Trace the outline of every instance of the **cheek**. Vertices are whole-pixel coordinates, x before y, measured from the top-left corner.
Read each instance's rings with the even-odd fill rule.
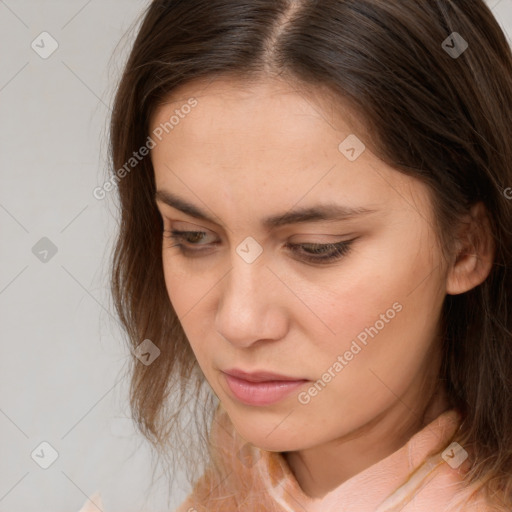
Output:
[[[213,292],[212,288],[218,280],[208,278],[202,274],[184,270],[184,266],[177,261],[172,261],[171,257],[163,255],[163,268],[165,284],[170,301],[186,335],[192,349],[201,367],[208,347],[207,341],[211,339],[212,319],[203,308],[206,303],[206,296],[209,292]]]
[[[342,355],[344,368],[338,374],[343,376],[331,387],[356,390],[359,397],[363,388],[374,387],[375,393],[379,389],[385,394],[385,386],[376,376],[380,377],[391,388],[400,393],[425,362],[436,336],[443,298],[441,283],[442,275],[425,256],[419,256],[414,246],[407,255],[394,251],[382,252],[378,260],[364,261],[361,257],[356,265],[338,281],[331,281],[330,288],[316,304],[317,310],[323,311],[323,319],[335,334],[316,338],[315,346],[310,355],[312,361],[316,360],[315,369],[317,374],[327,371]]]
[[[339,279],[334,276],[317,291],[309,294],[310,297],[318,297],[317,302],[312,304],[312,309],[322,312],[320,316],[335,334],[331,332],[334,344],[340,339],[351,339],[379,320],[381,314],[385,314],[390,309],[388,317],[397,311],[392,306],[397,302],[402,302],[406,287],[407,277],[388,272],[382,258],[379,262],[367,259],[365,262],[361,257],[357,263],[340,271]]]
[[[180,320],[185,320],[196,311],[202,296],[206,293],[208,286],[207,282],[204,276],[199,273],[195,272],[181,262],[179,256],[170,255],[163,253],[163,269],[165,284],[170,301]]]
[[[430,233],[410,227],[409,231],[415,233],[407,239],[404,238],[404,229],[393,232],[368,245],[363,251],[355,253],[339,271],[339,276],[329,274],[329,281],[322,283],[322,289],[318,289],[316,295],[319,299],[318,307],[324,311],[326,322],[334,331],[354,336],[361,330],[374,324],[382,315],[396,317],[391,323],[404,323],[404,318],[410,315],[417,315],[417,323],[421,324],[422,320],[429,324],[429,319],[443,300],[442,287],[443,276],[438,253],[430,251]],[[393,315],[398,306],[393,307],[397,302],[403,306],[401,314]],[[420,325],[422,329],[426,326]]]
[[[164,254],[163,261],[163,268],[165,284],[170,302],[180,322],[189,342],[197,339],[190,330],[193,324],[188,322],[193,316],[199,300],[197,286],[201,284],[182,271],[181,272],[179,262],[171,261],[172,259]],[[194,343],[190,343],[193,350],[195,351]]]

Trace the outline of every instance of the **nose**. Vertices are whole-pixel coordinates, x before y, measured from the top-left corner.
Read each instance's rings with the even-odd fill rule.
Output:
[[[217,332],[223,336],[228,342],[241,348],[247,348],[261,340],[277,340],[284,337],[287,327],[287,318],[285,312],[285,299],[286,288],[266,265],[262,256],[250,264],[245,261],[235,252],[232,259],[232,267],[218,288],[218,298],[215,325]]]

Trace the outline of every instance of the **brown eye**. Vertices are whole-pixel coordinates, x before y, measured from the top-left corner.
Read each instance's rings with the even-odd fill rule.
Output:
[[[288,248],[301,259],[310,263],[316,263],[320,264],[335,261],[348,254],[351,245],[356,239],[336,243],[320,244],[316,243],[288,244],[285,246]],[[220,242],[200,243],[209,235],[203,231],[194,231],[164,230],[164,236],[170,239],[174,242],[170,247],[177,247],[184,256],[191,257],[198,257],[207,250],[205,248],[197,249],[192,247],[208,246],[212,244],[217,244]]]
[[[349,252],[351,244],[355,239],[336,243],[322,244],[313,243],[307,244],[287,244],[287,247],[301,258],[309,262],[316,263],[323,263],[337,260],[344,256]]]
[[[196,253],[204,252],[204,249],[193,249],[188,246],[203,246],[210,245],[207,243],[199,243],[207,237],[207,233],[203,231],[191,231],[169,230],[164,229],[163,236],[174,242],[170,247],[177,247],[183,254],[192,255],[198,255]]]

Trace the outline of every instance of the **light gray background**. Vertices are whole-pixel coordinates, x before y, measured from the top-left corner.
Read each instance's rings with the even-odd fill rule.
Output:
[[[110,306],[107,276],[115,223],[115,209],[111,197],[99,202],[91,191],[105,180],[108,120],[115,85],[135,33],[132,26],[149,1],[135,0],[0,0],[0,236],[0,318],[1,324],[0,393],[0,512],[71,512],[79,510],[91,494],[101,490],[105,512],[167,511],[167,483],[163,478],[150,488],[152,462],[146,441],[134,431],[127,402],[128,383],[127,364],[129,356]],[[498,20],[507,33],[512,35],[512,0],[488,0]],[[30,455],[43,442],[48,442],[58,451],[58,459],[47,469],[40,468]],[[40,57],[30,45],[44,31],[50,33],[60,46],[47,60]],[[43,262],[31,250],[45,236],[57,247],[57,253]],[[183,500],[188,490],[178,481],[171,495],[171,510]],[[41,462],[51,453],[44,448],[37,451]]]

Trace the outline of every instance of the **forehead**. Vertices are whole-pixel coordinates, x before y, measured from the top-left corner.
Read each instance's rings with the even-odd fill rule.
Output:
[[[223,128],[223,116],[229,113],[229,121],[232,125],[239,120],[243,126],[249,121],[253,124],[263,119],[269,133],[272,126],[278,127],[280,118],[284,121],[292,116],[298,126],[302,124],[300,118],[311,117],[316,118],[332,130],[363,133],[365,129],[364,123],[347,101],[342,99],[326,86],[320,85],[297,84],[280,78],[248,79],[220,77],[208,81],[204,79],[192,81],[176,88],[167,96],[163,104],[153,111],[150,121],[151,130],[169,120],[169,115],[183,107],[193,98],[197,101],[200,108],[194,108],[194,119],[201,120],[201,125],[207,130],[206,119],[216,115],[215,124],[216,129]],[[278,111],[262,109],[266,106],[271,106]],[[245,116],[249,113],[253,114],[250,119]],[[287,115],[283,120],[283,113]]]
[[[198,204],[198,198],[205,204],[216,204],[213,192],[222,199],[225,208],[235,210],[242,200],[246,209],[281,211],[300,202],[302,207],[315,203],[321,198],[328,202],[357,207],[386,203],[391,206],[407,196],[422,184],[384,164],[369,150],[371,144],[353,111],[320,88],[313,90],[299,89],[285,82],[272,80],[249,84],[232,80],[216,80],[208,83],[187,84],[175,90],[166,103],[157,109],[151,119],[151,131],[167,123],[168,131],[151,151],[157,187],[179,192],[180,196]],[[340,145],[356,131],[365,148],[356,160],[351,161],[340,151]],[[197,102],[193,109],[184,108],[192,98]],[[173,115],[175,124],[169,129],[169,121]]]
[[[195,164],[208,168],[232,169],[231,177],[244,176],[244,170],[254,169],[261,173],[269,166],[282,176],[292,171],[290,178],[296,177],[302,168],[314,165],[319,159],[330,160],[332,166],[339,157],[338,147],[341,141],[354,131],[349,123],[350,119],[336,114],[327,96],[308,94],[281,80],[270,79],[256,83],[248,83],[226,79],[218,79],[212,82],[186,84],[173,92],[164,104],[155,111],[151,119],[150,130],[160,130],[162,139],[150,153],[155,165],[162,161],[188,167]],[[193,109],[188,106],[191,101],[196,102]]]

